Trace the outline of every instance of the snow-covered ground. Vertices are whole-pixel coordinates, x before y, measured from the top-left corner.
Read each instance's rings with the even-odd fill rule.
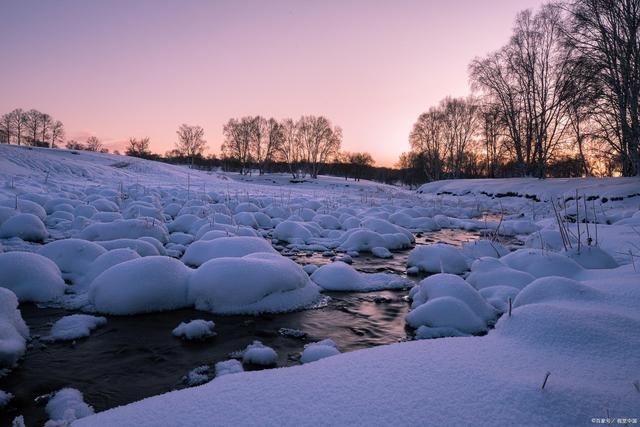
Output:
[[[75,420],[74,425],[449,425],[581,425],[608,419],[640,418],[640,180],[636,178],[551,180],[522,179],[441,181],[424,185],[418,192],[370,182],[329,177],[293,184],[286,175],[249,176],[199,171],[124,156],[0,145],[0,287],[7,288],[0,295],[0,364],[12,368],[27,349],[29,333],[15,305],[32,301],[79,311],[53,325],[50,339],[91,339],[89,331],[109,320],[84,314],[124,315],[189,307],[220,314],[276,313],[315,306],[325,291],[363,291],[409,287],[415,283],[395,274],[358,272],[347,264],[363,255],[384,260],[415,245],[416,235],[444,228],[481,231],[486,238],[459,248],[439,243],[415,247],[408,256],[407,274],[435,273],[410,290],[411,308],[405,322],[422,339],[343,354],[330,339],[306,345],[301,366],[244,373],[239,361],[218,362],[215,379],[203,385],[158,396],[93,415],[79,390],[63,389],[49,403],[71,396],[76,409],[51,411],[51,420]],[[242,352],[243,363],[272,366],[278,354],[257,341]],[[173,334],[188,338],[215,335],[213,323],[200,320],[178,326]],[[286,256],[300,251],[319,253],[336,261],[322,267],[296,264]],[[189,385],[209,381],[207,366],[189,372]],[[515,237],[525,244],[515,251],[506,244]]]

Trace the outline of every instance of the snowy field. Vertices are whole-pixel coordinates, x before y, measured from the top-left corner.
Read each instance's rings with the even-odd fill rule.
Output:
[[[48,425],[108,426],[211,425],[301,426],[306,425],[589,425],[593,423],[640,423],[640,179],[632,178],[539,180],[531,179],[442,181],[426,184],[416,192],[381,184],[330,177],[293,184],[286,175],[249,176],[201,171],[123,156],[0,145],[0,365],[5,375],[19,364],[34,342],[89,340],[114,317],[189,308],[218,315],[252,315],[307,310],[323,306],[327,292],[366,292],[409,288],[406,321],[410,341],[344,353],[331,337],[304,345],[299,366],[246,372],[243,366],[277,367],[278,354],[257,340],[234,357],[210,367],[194,367],[188,376],[191,387],[97,413],[78,389],[47,390]],[[44,307],[62,307],[75,313],[56,320],[47,336],[32,336],[19,308],[32,302]],[[189,341],[220,337],[214,322],[198,319],[167,329],[167,338]],[[445,229],[478,231],[484,238],[457,247],[441,242],[422,244],[421,236]],[[352,267],[365,255],[384,265],[409,250],[404,273],[365,273]],[[3,389],[0,377],[0,408],[22,421],[11,400],[17,390]],[[295,262],[300,254],[322,254],[327,263]]]

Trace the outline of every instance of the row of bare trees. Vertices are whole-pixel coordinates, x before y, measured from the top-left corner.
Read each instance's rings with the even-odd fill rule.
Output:
[[[62,122],[58,120],[54,120],[51,115],[32,109],[26,111],[20,108],[17,108],[10,112],[5,114],[0,117],[0,142],[21,145],[41,146],[53,148],[64,141],[64,126]]]
[[[339,152],[342,139],[342,131],[340,127],[335,126],[326,118],[322,116],[303,116],[296,121],[292,119],[286,119],[279,121],[273,118],[267,119],[261,116],[248,116],[240,118],[232,118],[224,125],[223,132],[225,140],[221,148],[222,153],[225,158],[236,160],[240,165],[240,172],[247,175],[255,166],[262,175],[272,162],[282,162],[287,164],[288,168],[294,179],[298,178],[303,174],[307,174],[314,178],[318,176],[321,166],[334,159]]]
[[[508,43],[495,52],[475,60],[468,66],[475,97],[464,99],[446,99],[419,117],[410,135],[411,151],[401,159],[401,164],[420,163],[428,180],[477,174],[494,177],[498,169],[508,167],[512,175],[544,177],[550,175],[549,167],[556,164],[574,165],[573,159],[578,159],[581,175],[601,174],[640,175],[640,42],[640,0],[572,0],[543,6],[536,13],[526,9],[517,15],[512,35]]]

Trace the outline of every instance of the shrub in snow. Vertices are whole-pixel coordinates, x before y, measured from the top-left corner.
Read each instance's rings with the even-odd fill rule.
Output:
[[[303,364],[312,362],[328,357],[340,354],[336,344],[333,340],[329,339],[325,339],[318,342],[306,344],[303,351],[300,359]]]
[[[497,314],[494,308],[488,304],[480,294],[470,285],[465,280],[458,276],[450,274],[436,274],[422,280],[419,285],[413,288],[410,294],[412,301],[412,308],[415,308],[423,304],[427,301],[442,297],[452,297],[457,299],[466,304],[478,317],[486,322],[494,321]]]
[[[45,409],[51,421],[44,425],[47,427],[58,426],[65,426],[78,419],[94,414],[94,410],[91,406],[84,402],[82,393],[76,389],[70,388],[63,388],[54,394],[47,404]]]
[[[511,268],[506,265],[496,258],[488,257],[482,257],[473,262],[471,268],[471,272],[466,279],[471,285],[480,290],[487,287],[498,286],[507,286],[519,289],[523,288],[535,279],[535,276],[529,273]]]
[[[126,315],[183,308],[187,306],[187,283],[191,271],[181,262],[172,258],[160,256],[152,256],[132,260],[118,264],[108,269],[101,274],[92,282],[89,292],[89,301],[98,312],[119,315]]]
[[[181,322],[172,332],[173,336],[188,340],[203,339],[212,337],[216,335],[214,329],[216,324],[212,321],[208,321],[201,319],[197,319],[187,322]]]
[[[41,242],[47,238],[48,234],[44,223],[35,215],[27,213],[21,213],[12,216],[2,223],[0,227],[0,238],[9,238],[18,237],[26,241]]]
[[[183,263],[193,266],[199,266],[212,259],[224,257],[242,257],[249,254],[261,252],[264,253],[277,253],[268,241],[262,238],[254,237],[237,237],[222,237],[215,239],[206,241],[200,240],[193,243],[188,247],[182,259]]]
[[[583,246],[579,249],[575,247],[566,252],[567,256],[575,261],[583,267],[587,269],[610,269],[618,267],[618,264],[612,256],[598,246]]]
[[[75,282],[83,275],[85,274],[90,264],[99,256],[107,252],[103,247],[95,243],[89,241],[78,239],[64,239],[51,242],[42,246],[37,253],[52,260],[61,270],[63,279]]]
[[[461,274],[469,269],[466,259],[462,255],[456,248],[447,244],[438,243],[423,246],[419,246],[413,249],[408,256],[407,265],[410,267],[417,267],[422,271],[430,273],[446,273]]]
[[[251,344],[249,344],[243,352],[242,360],[244,364],[251,364],[265,366],[275,365],[277,362],[277,353],[272,348],[267,346],[256,340]]]
[[[358,272],[352,267],[342,261],[337,261],[330,264],[325,265],[315,270],[311,276],[311,280],[323,289],[330,291],[372,291],[386,289],[392,289],[405,288],[410,286],[411,282],[396,275],[388,273],[376,273],[370,274]]]
[[[84,276],[80,280],[76,286],[78,288],[87,288],[93,281],[97,277],[109,268],[115,265],[135,259],[140,258],[139,254],[133,250],[128,248],[117,248],[104,253],[96,258],[87,268]]]
[[[514,269],[527,272],[537,277],[554,276],[573,277],[584,269],[580,265],[570,258],[562,254],[536,249],[520,249],[501,258],[501,262]]]
[[[255,253],[243,257],[233,258],[226,257],[213,259],[203,264],[192,274],[189,284],[189,302],[194,303],[197,309],[223,314],[240,313],[280,312],[298,309],[313,302],[318,296],[318,288],[311,281],[308,276],[298,264],[278,254],[266,253]]]
[[[106,317],[101,317],[83,314],[75,314],[73,315],[65,316],[55,322],[52,327],[49,336],[46,337],[46,340],[54,341],[63,340],[74,340],[80,338],[88,337],[94,329],[106,325],[107,321]]]
[[[405,318],[406,322],[415,329],[424,326],[439,328],[451,328],[463,334],[474,334],[486,331],[487,327],[486,323],[473,312],[465,303],[454,297],[440,297],[429,301],[421,305],[407,314]]]
[[[553,276],[549,276],[537,279],[531,283],[518,294],[513,303],[514,307],[518,307],[530,304],[559,301],[568,301],[595,300],[602,297],[601,292],[577,281],[563,277]]]
[[[509,250],[503,245],[497,242],[486,240],[477,240],[464,244],[462,249],[462,253],[469,258],[476,259],[483,257],[488,257],[499,258],[509,253]]]
[[[8,289],[0,288],[0,365],[7,366],[13,366],[26,350],[26,341],[29,337],[29,329],[24,321],[18,308],[18,300],[15,294]]]
[[[308,243],[312,236],[312,234],[302,223],[287,220],[278,224],[275,228],[273,234],[273,238],[290,243],[301,244]]]
[[[224,376],[224,375],[240,373],[244,371],[242,364],[239,360],[231,359],[229,360],[223,361],[215,363],[215,373],[216,377]]]
[[[119,239],[124,238],[135,239],[145,236],[154,237],[162,243],[168,242],[168,232],[162,223],[158,220],[144,219],[127,219],[125,220],[118,220],[108,223],[96,223],[88,226],[81,232],[79,237],[86,240],[97,241],[102,241]]]
[[[0,286],[12,290],[21,302],[46,302],[64,294],[65,286],[60,270],[54,262],[45,257],[34,253],[19,252],[0,253]]]

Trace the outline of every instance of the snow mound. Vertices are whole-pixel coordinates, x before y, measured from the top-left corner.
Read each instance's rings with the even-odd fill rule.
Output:
[[[201,319],[197,319],[187,322],[181,322],[172,332],[173,336],[188,340],[200,340],[212,337],[216,335],[214,329],[216,324],[212,321],[208,321]]]
[[[396,289],[405,288],[411,286],[411,282],[408,280],[389,273],[378,273],[368,274],[359,272],[349,265],[339,260],[316,269],[311,276],[311,280],[324,290],[331,291],[354,291],[359,292],[374,291],[386,289]]]
[[[537,279],[524,288],[517,296],[514,301],[514,307],[518,307],[530,304],[567,300],[574,301],[597,299],[602,293],[586,285],[574,280],[563,277],[553,276],[549,276]]]
[[[303,223],[289,220],[286,220],[279,223],[275,228],[273,234],[273,238],[282,241],[294,244],[303,244],[308,243],[312,236],[311,231],[305,227]]]
[[[487,323],[495,320],[497,314],[494,308],[488,304],[482,296],[468,283],[460,277],[452,274],[436,274],[422,280],[419,285],[413,288],[410,294],[412,301],[411,307],[414,309],[428,301],[443,297],[451,297],[457,299],[465,304],[481,319]]]
[[[499,312],[502,313],[507,312],[509,307],[509,299],[513,302],[520,291],[520,289],[514,287],[498,285],[499,286],[491,286],[483,288],[479,290],[480,295]]]
[[[488,287],[499,286],[507,286],[521,289],[536,279],[532,274],[509,267],[497,259],[490,257],[482,257],[473,262],[471,268],[471,272],[465,280],[478,290]]]
[[[50,419],[45,425],[45,427],[66,426],[78,419],[94,414],[94,409],[84,401],[82,393],[76,389],[70,388],[63,388],[54,394],[47,404],[45,409]]]
[[[588,246],[586,247],[582,246],[579,251],[577,247],[566,252],[567,256],[575,261],[584,268],[589,269],[610,269],[618,267],[618,264],[615,260],[609,253],[597,246]]]
[[[76,286],[76,290],[86,290],[89,286],[98,276],[111,267],[124,262],[140,258],[140,255],[134,250],[126,248],[120,248],[108,251],[97,257],[88,267],[85,274]]]
[[[330,339],[325,339],[318,342],[310,343],[305,345],[300,359],[303,364],[312,362],[328,357],[336,355],[340,353],[335,342]]]
[[[270,347],[263,344],[259,341],[255,341],[251,344],[249,344],[243,352],[242,362],[245,364],[251,364],[265,366],[275,365],[277,362],[277,353]]]
[[[483,257],[488,257],[499,258],[508,254],[509,250],[503,245],[497,242],[486,240],[475,240],[477,241],[470,242],[463,245],[462,252],[464,255],[471,259],[477,259]]]
[[[34,242],[42,242],[48,237],[48,233],[44,224],[40,218],[32,214],[26,213],[20,213],[10,217],[0,225],[0,238],[12,238],[17,237],[22,239],[22,240]]]
[[[299,309],[313,302],[318,296],[318,288],[298,264],[278,254],[266,253],[256,253],[234,258],[226,257],[213,259],[203,264],[192,274],[189,285],[189,302],[195,304],[196,309],[222,314],[242,313],[249,314],[264,312],[281,312]]]
[[[92,224],[87,227],[80,233],[79,237],[86,240],[97,241],[113,240],[125,238],[131,239],[135,239],[146,236],[153,237],[164,244],[168,242],[168,232],[163,224],[156,220],[154,221],[146,219],[124,219],[106,223],[98,223]]]
[[[254,237],[222,237],[211,240],[194,242],[188,247],[182,259],[185,264],[192,266],[199,266],[212,259],[224,257],[242,257],[254,253],[269,253],[278,254],[269,242],[262,238]]]
[[[75,314],[73,315],[65,316],[55,322],[51,329],[50,335],[45,338],[49,341],[68,340],[74,340],[80,338],[88,337],[94,329],[106,325],[107,321],[106,317],[100,317],[83,314]]]
[[[387,249],[384,247],[375,247],[371,249],[371,251],[372,255],[376,257],[384,259],[388,259],[393,257],[392,253]]]
[[[18,308],[18,300],[15,294],[8,289],[0,288],[0,365],[7,366],[13,366],[24,353],[26,349],[26,341],[29,337],[29,329],[24,321]]]
[[[89,241],[78,239],[65,239],[54,241],[46,244],[38,250],[38,254],[46,257],[52,260],[60,269],[64,280],[70,281],[76,283],[86,272],[90,264],[98,257],[107,252],[103,247],[95,243]]]
[[[13,399],[14,395],[11,393],[0,390],[0,409],[4,407]]]
[[[481,319],[463,302],[456,298],[450,297],[441,297],[429,301],[408,313],[405,319],[408,324],[414,328],[425,326],[433,328],[448,328],[456,334],[474,334],[486,331],[487,327],[486,323]]]
[[[170,310],[187,307],[187,282],[191,272],[183,263],[172,258],[160,256],[150,256],[120,263],[106,270],[95,279],[90,286],[89,293],[89,301],[98,312],[117,315],[129,315],[148,312]]]
[[[411,243],[411,239],[406,236],[406,234],[400,232],[383,234],[369,229],[354,229],[346,232],[342,238],[346,239],[340,244],[339,249],[348,252],[354,251],[361,252],[370,252],[375,248],[385,248],[389,250],[396,250],[410,247]]]
[[[12,290],[21,302],[46,302],[64,294],[65,286],[60,270],[54,262],[43,256],[34,253],[20,252],[8,252],[0,254],[0,286]]]
[[[444,273],[461,274],[469,269],[466,259],[462,255],[456,248],[450,245],[441,243],[415,247],[409,254],[407,264],[410,267],[418,267],[420,271],[431,273]]]
[[[140,238],[137,239],[121,238],[116,240],[98,241],[97,243],[107,250],[112,250],[126,248],[136,251],[140,257],[161,255],[156,247],[151,243]]]
[[[240,373],[244,371],[242,364],[240,361],[233,359],[223,361],[215,363],[215,373],[216,377],[220,377],[226,375]]]
[[[558,253],[540,250],[541,249],[520,249],[505,256],[500,259],[506,265],[514,269],[527,272],[537,277],[554,276],[572,277],[579,273],[583,270],[583,267],[567,256]]]
[[[542,249],[557,251],[562,251],[564,247],[561,234],[558,230],[545,229],[534,233],[528,236],[525,241],[525,245],[527,248]],[[577,242],[574,236],[570,236],[571,243],[573,244]]]

